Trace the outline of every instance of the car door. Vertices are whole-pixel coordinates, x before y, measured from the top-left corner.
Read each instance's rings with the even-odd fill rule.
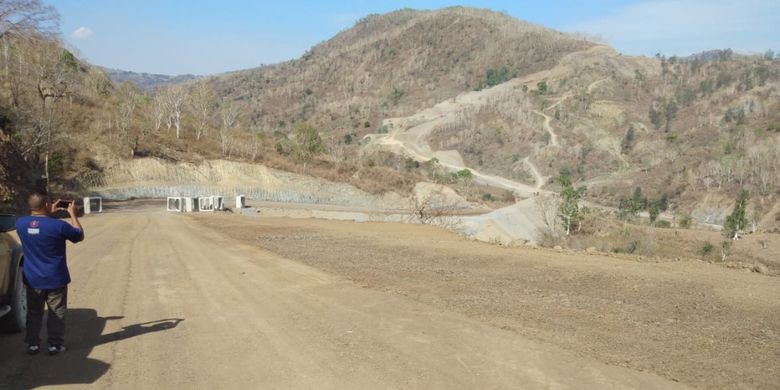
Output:
[[[15,239],[10,233],[14,228],[16,218],[11,215],[0,215],[0,302],[4,302],[8,297],[12,290],[16,268],[15,259],[16,261],[16,252],[18,245]]]

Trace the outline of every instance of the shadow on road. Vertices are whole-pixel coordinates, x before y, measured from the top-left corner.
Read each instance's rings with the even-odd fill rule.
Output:
[[[122,320],[121,316],[99,317],[94,309],[68,309],[66,343],[68,351],[59,356],[53,357],[47,356],[45,350],[35,356],[26,355],[22,334],[0,334],[0,389],[31,389],[43,386],[74,384],[92,384],[109,370],[110,364],[88,357],[93,349],[97,346],[174,328],[184,319],[164,319],[125,326],[120,330],[112,333],[102,334],[108,321]],[[42,339],[46,338],[44,329]]]

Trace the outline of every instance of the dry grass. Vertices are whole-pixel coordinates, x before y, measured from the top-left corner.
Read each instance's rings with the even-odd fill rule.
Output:
[[[729,267],[740,268],[772,275],[780,275],[780,235],[773,233],[765,233],[747,234],[740,240],[733,242],[729,256],[724,262],[720,256],[720,246],[723,241],[727,241],[720,232],[701,227],[695,227],[690,229],[672,228],[659,228],[646,225],[647,221],[633,224],[617,220],[611,217],[591,215],[585,219],[581,232],[570,236],[563,240],[551,241],[545,245],[561,244],[573,250],[584,251],[589,248],[605,253],[613,253],[627,256],[672,261],[683,259],[693,259],[722,264]],[[709,245],[711,249],[704,249]]]

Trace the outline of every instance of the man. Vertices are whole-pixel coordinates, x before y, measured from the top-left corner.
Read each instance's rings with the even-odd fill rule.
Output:
[[[35,354],[40,351],[40,332],[42,325],[44,305],[48,306],[49,313],[47,323],[49,354],[56,355],[65,351],[64,341],[65,319],[67,308],[67,286],[71,280],[66,262],[66,240],[76,243],[84,240],[84,231],[77,217],[75,202],[58,200],[52,205],[48,196],[40,193],[33,193],[27,198],[32,215],[19,218],[16,224],[16,229],[22,244],[24,257],[23,272],[26,291],[28,310],[26,321],[26,334],[25,341],[28,346],[28,353]],[[56,211],[66,211],[70,216],[70,223],[50,217]]]

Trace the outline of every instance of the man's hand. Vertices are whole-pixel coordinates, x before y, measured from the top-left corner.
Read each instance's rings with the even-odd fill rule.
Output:
[[[53,213],[59,211],[69,211],[64,207],[62,207],[62,203],[64,203],[65,202],[61,199],[58,199],[52,204],[51,209],[51,213]]]
[[[66,208],[59,207],[60,210],[66,210],[70,217],[70,224],[74,227],[81,230],[83,236],[77,241],[83,240],[84,236],[84,230],[79,220],[78,219],[76,203],[74,200],[69,200]]]
[[[75,201],[70,201],[70,202],[67,207],[67,211],[69,215],[73,218],[77,218],[76,203]]]

